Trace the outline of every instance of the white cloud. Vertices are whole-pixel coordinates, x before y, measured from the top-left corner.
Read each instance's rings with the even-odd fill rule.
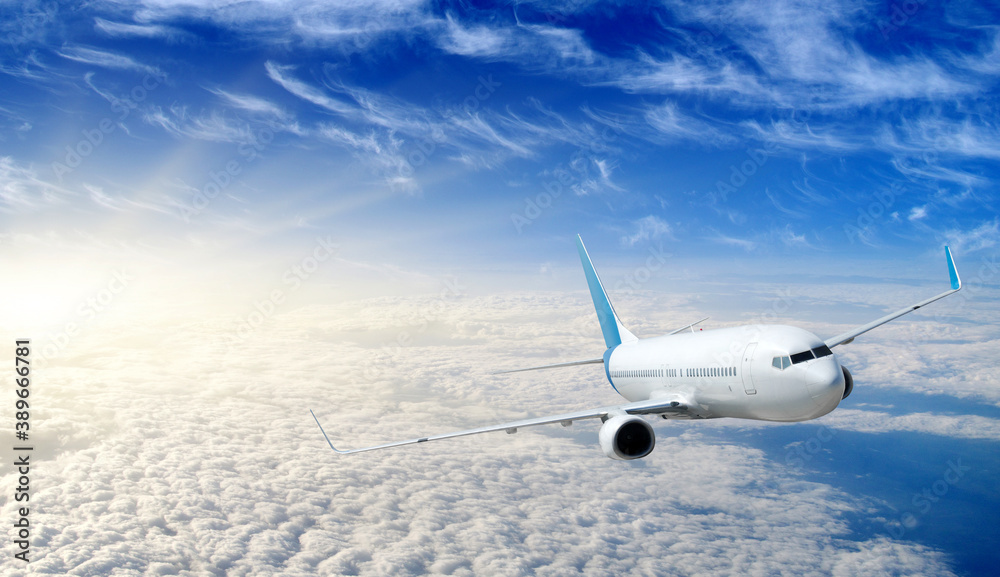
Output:
[[[162,78],[165,74],[155,67],[141,63],[129,56],[85,47],[68,45],[63,47],[61,51],[56,52],[62,57],[86,64],[115,69],[132,70],[149,74]]]
[[[91,200],[96,204],[102,207],[115,211],[119,211],[123,210],[118,201],[105,194],[101,187],[92,185],[84,185],[84,187],[88,192]]]
[[[596,446],[596,422],[430,443],[403,449],[340,458],[328,449],[306,410],[314,407],[336,442],[350,446],[415,436],[535,413],[586,407],[616,398],[599,372],[578,369],[498,379],[487,372],[536,355],[564,355],[563,346],[581,350],[601,344],[587,298],[525,293],[442,301],[437,296],[375,299],[281,311],[234,348],[223,344],[235,325],[228,317],[159,326],[137,325],[125,319],[74,339],[63,357],[45,368],[49,390],[35,412],[43,478],[33,497],[46,504],[35,517],[41,530],[32,567],[37,574],[108,574],[116,570],[170,574],[349,574],[377,575],[665,572],[682,565],[689,573],[828,573],[845,575],[884,571],[951,575],[943,553],[909,541],[855,535],[844,515],[871,512],[871,498],[852,495],[822,482],[806,481],[801,472],[732,437],[725,423],[658,423],[658,448],[642,462],[625,463],[607,460]],[[954,416],[931,424],[931,414],[893,415],[847,410],[829,423],[831,427],[884,434],[903,429],[970,439],[994,434],[995,421]],[[375,357],[378,374],[363,370]],[[405,331],[411,338],[401,346],[396,338]],[[14,481],[9,473],[1,483],[9,489]]]
[[[599,71],[610,63],[608,59],[592,50],[580,30],[540,24],[513,24],[496,21],[489,24],[474,25],[462,23],[450,14],[444,20],[445,33],[435,38],[441,49],[447,52],[473,58],[514,63],[527,69],[546,73],[587,75]]]
[[[317,89],[293,77],[289,73],[295,67],[279,65],[269,61],[264,63],[268,76],[275,82],[294,95],[329,111],[344,115],[348,115],[356,110],[351,105],[325,95]]]
[[[811,246],[804,234],[796,234],[791,227],[791,225],[786,225],[785,227],[777,230],[776,233],[781,242],[785,245],[791,247],[811,247]]]
[[[280,119],[285,119],[289,116],[281,107],[268,100],[248,94],[237,94],[221,89],[210,89],[209,91],[220,97],[226,102],[232,106],[250,113],[259,114]]]
[[[711,64],[718,73],[735,70],[745,71],[732,74],[733,80],[720,82],[706,77],[708,88],[730,93],[733,98],[752,100],[764,98],[777,105],[802,109],[851,108],[897,99],[950,97],[974,92],[976,83],[968,80],[964,74],[946,72],[929,57],[918,53],[908,57],[881,59],[865,51],[849,33],[869,26],[870,7],[860,0],[812,1],[774,0],[763,3],[738,0],[692,4],[669,2],[671,9],[690,23],[708,29],[712,42],[699,50],[700,61]],[[755,66],[764,71],[761,76],[749,71],[743,62],[712,47],[731,43],[753,58]],[[676,87],[669,74],[664,79],[664,87]]]
[[[218,142],[250,142],[253,137],[252,128],[248,123],[228,118],[217,112],[211,112],[201,115],[191,115],[186,107],[176,105],[166,110],[158,106],[152,106],[143,116],[144,121],[148,124],[159,127],[176,137]]]
[[[635,230],[631,234],[621,237],[621,241],[622,245],[631,247],[641,242],[646,242],[664,237],[671,237],[671,228],[668,223],[664,221],[656,215],[649,215],[633,222]]]
[[[990,222],[985,222],[971,230],[950,230],[945,232],[945,236],[953,251],[962,254],[996,247],[1000,242],[1000,221],[994,220]]]
[[[953,155],[957,156],[995,160],[1000,159],[1000,135],[995,126],[991,126],[981,118],[970,116],[958,119],[943,117],[939,111],[932,110],[913,119],[906,119],[893,135],[886,129],[883,133],[881,139],[886,145],[895,147],[900,153],[921,154],[931,153],[943,156]]]
[[[747,239],[743,239],[727,235],[716,231],[714,235],[706,238],[706,239],[719,244],[738,247],[748,251],[754,251],[757,247],[757,242]]]
[[[76,195],[70,191],[59,186],[52,184],[42,177],[31,167],[22,165],[9,156],[0,156],[0,212],[17,212],[36,209],[48,206],[63,204]]]
[[[186,32],[170,26],[154,24],[136,24],[132,23],[111,21],[99,17],[95,19],[95,29],[113,37],[134,37],[157,38],[175,39],[190,36]]]
[[[668,101],[658,106],[649,108],[644,115],[646,120],[654,130],[672,140],[680,140],[693,141],[716,146],[736,143],[735,137],[719,129],[714,122],[695,118],[683,112],[678,105]]]
[[[486,26],[477,26],[467,27],[462,25],[449,15],[446,20],[448,33],[442,48],[452,53],[467,56],[488,56],[493,57],[506,54],[504,49],[509,43],[509,32],[492,29]]]
[[[840,408],[823,421],[826,425],[836,429],[847,430],[870,433],[895,433],[903,431],[916,432],[961,439],[974,439],[995,440],[1000,439],[1000,420],[974,415],[955,416],[932,413],[911,413],[903,415],[894,415],[880,411],[846,409]]]

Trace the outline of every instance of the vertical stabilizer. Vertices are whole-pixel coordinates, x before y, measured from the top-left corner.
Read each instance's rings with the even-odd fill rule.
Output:
[[[578,249],[581,261],[606,344],[609,349],[623,343],[636,342],[638,338],[625,328],[615,312],[583,243],[582,239],[578,234],[577,239]]]

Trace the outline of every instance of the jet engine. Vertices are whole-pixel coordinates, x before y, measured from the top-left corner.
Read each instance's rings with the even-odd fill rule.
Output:
[[[847,368],[842,366],[842,370],[844,375],[845,381],[845,390],[842,399],[846,399],[852,392],[854,383],[853,378],[850,372]]]
[[[655,445],[655,437],[653,429],[649,423],[639,417],[624,415],[617,415],[604,422],[599,433],[599,439],[601,448],[608,457],[618,460],[630,460],[644,457],[652,451]]]

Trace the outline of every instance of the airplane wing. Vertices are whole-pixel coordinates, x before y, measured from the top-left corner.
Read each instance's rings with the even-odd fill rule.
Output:
[[[575,366],[589,364],[604,364],[604,358],[596,358],[598,359],[593,359],[554,364],[525,368],[493,372],[491,374],[495,375],[529,371]]]
[[[951,285],[951,289],[938,295],[885,316],[870,323],[856,328],[825,341],[826,345],[831,348],[843,344],[849,344],[858,336],[888,322],[956,292],[961,289],[961,281],[955,266],[950,250],[946,245],[945,249]]]
[[[666,417],[687,418],[691,416],[691,405],[679,400],[670,398],[658,398],[609,407],[573,412],[552,416],[528,419],[467,430],[387,443],[369,447],[347,450],[338,449],[333,445],[312,409],[309,410],[331,448],[336,452],[342,454],[350,454],[451,438],[504,430],[509,434],[515,433],[519,428],[556,423],[568,426],[574,421],[586,419],[605,417],[612,414],[628,414],[632,415],[659,414]]]

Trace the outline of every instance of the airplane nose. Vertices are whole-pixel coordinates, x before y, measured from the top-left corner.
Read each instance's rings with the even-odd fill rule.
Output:
[[[842,398],[846,385],[842,370],[833,358],[818,359],[808,367],[809,373],[807,385],[812,400],[817,407],[829,410],[834,409]],[[831,407],[827,408],[832,403]]]

